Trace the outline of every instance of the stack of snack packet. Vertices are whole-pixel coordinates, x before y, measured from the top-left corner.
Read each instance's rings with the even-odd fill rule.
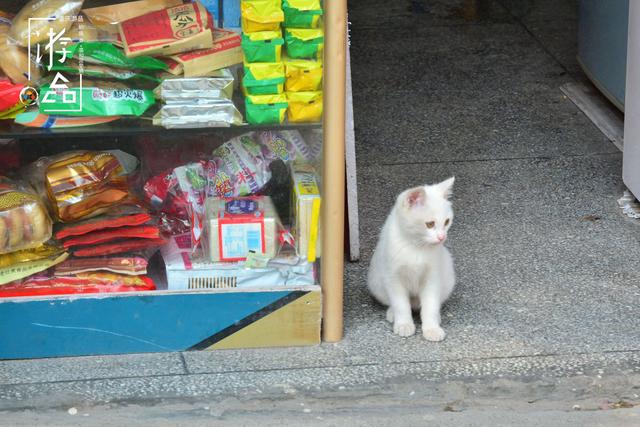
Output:
[[[283,4],[286,48],[285,69],[286,80],[285,84],[286,96],[289,105],[288,112],[288,122],[317,122],[321,120],[323,109],[322,78],[323,70],[322,62],[324,47],[324,36],[321,19],[323,12],[320,0],[282,0]]]
[[[279,124],[284,121],[288,104],[284,91],[285,75],[285,68],[282,59],[282,48],[284,41],[282,35],[281,24],[285,18],[280,0],[241,0],[242,28],[242,47],[244,58],[244,74],[242,86],[245,97],[246,119],[251,124]]]
[[[232,101],[234,82],[233,76],[227,68],[211,72],[207,77],[182,77],[167,78],[155,89],[154,93],[164,104],[153,119],[153,124],[169,128],[224,127],[242,124],[242,117]]]

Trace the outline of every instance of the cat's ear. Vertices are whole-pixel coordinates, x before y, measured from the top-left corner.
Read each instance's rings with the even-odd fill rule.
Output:
[[[403,202],[406,207],[411,208],[418,206],[424,206],[426,197],[425,191],[423,187],[418,187],[408,190],[404,194],[404,198]]]
[[[452,177],[436,185],[437,186],[439,191],[442,193],[444,198],[448,199],[450,198],[452,194],[455,177]]]

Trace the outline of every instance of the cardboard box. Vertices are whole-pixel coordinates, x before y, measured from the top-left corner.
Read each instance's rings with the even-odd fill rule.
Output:
[[[294,235],[299,255],[304,258],[309,262],[314,262],[321,255],[320,226],[320,211],[321,199],[317,176],[313,167],[307,164],[294,164],[292,168],[293,194],[294,223],[293,226]]]
[[[240,34],[230,31],[222,29],[215,29],[213,33],[213,38],[212,47],[209,48],[171,56],[172,59],[183,65],[185,77],[193,77],[202,76],[212,71],[242,63],[243,59]]]

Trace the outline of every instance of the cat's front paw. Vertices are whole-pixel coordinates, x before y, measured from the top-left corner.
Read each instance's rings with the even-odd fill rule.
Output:
[[[412,323],[398,323],[396,322],[393,329],[395,333],[402,337],[408,337],[414,334],[416,329],[414,324]]]
[[[445,339],[446,335],[445,331],[441,328],[439,327],[435,327],[437,328],[429,328],[423,329],[423,335],[426,340],[430,341],[437,342],[441,341]]]

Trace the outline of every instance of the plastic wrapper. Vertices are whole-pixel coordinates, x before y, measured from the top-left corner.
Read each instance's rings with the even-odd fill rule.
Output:
[[[307,122],[318,122],[322,119],[323,107],[323,94],[320,90],[316,92],[287,92],[286,94],[288,102],[288,119],[290,123]]]
[[[8,36],[23,46],[29,46],[29,37],[31,45],[35,45],[36,43],[48,41],[48,35],[50,28],[57,34],[64,30],[68,30],[73,23],[72,19],[64,18],[77,16],[81,9],[83,1],[59,0],[31,0],[25,4],[13,20],[11,29]],[[52,18],[45,20],[32,20],[29,24],[29,18]]]
[[[14,84],[6,78],[0,78],[0,118],[9,118],[13,114],[24,111],[26,105],[20,101],[20,94],[25,85],[19,84]]]
[[[171,58],[182,66],[185,77],[207,76],[210,72],[242,63],[241,36],[235,32],[222,29],[215,29],[213,32],[213,46],[209,48],[192,51],[171,56]]]
[[[280,0],[242,0],[240,4],[241,10],[241,22],[243,33],[249,33],[265,31],[276,31],[280,29],[280,25],[284,20],[284,14],[281,8]]]
[[[285,31],[285,40],[288,57],[295,59],[323,59],[324,43],[324,33],[322,29],[309,29],[287,28]]]
[[[288,107],[287,96],[283,93],[278,95],[247,95],[245,99],[246,117],[247,122],[251,124],[282,124],[285,118],[285,114]]]
[[[31,127],[47,129],[78,127],[95,125],[107,123],[120,119],[120,116],[98,117],[86,117],[62,116],[42,114],[37,111],[26,111],[26,112],[19,114],[15,117],[15,123],[19,124],[26,127]]]
[[[285,90],[288,92],[294,92],[317,91],[322,89],[323,65],[321,61],[300,59],[295,59],[285,58],[284,62],[285,66],[285,77],[286,75]]]
[[[118,241],[105,243],[89,247],[83,247],[73,250],[74,257],[86,257],[107,256],[109,255],[151,250],[159,248],[166,243],[166,239],[162,238],[157,239],[133,238]]]
[[[178,101],[199,102],[206,100],[232,99],[233,93],[233,86],[234,80],[233,76],[228,70],[224,69],[219,77],[181,78],[165,79],[154,91],[156,97],[166,102]]]
[[[126,227],[97,231],[78,236],[69,238],[63,242],[63,246],[67,249],[82,246],[88,246],[97,245],[124,239],[151,239],[156,240],[161,238],[161,234],[159,228],[153,225],[140,225],[142,226]]]
[[[320,0],[283,0],[282,4],[285,20],[285,27],[290,28],[315,28],[319,27],[321,21],[320,19],[323,13]]]
[[[3,58],[0,62],[0,68],[11,80],[14,84],[23,84],[28,82],[29,62],[31,61],[26,48],[21,47],[7,38],[11,27],[11,17],[13,16],[0,11],[0,58]],[[32,61],[31,66],[31,81],[38,81],[41,77],[40,68],[35,65]]]
[[[245,261],[251,252],[270,258],[276,257],[278,243],[277,238],[280,221],[270,197],[266,196],[227,199],[219,198],[208,198],[205,204],[205,215],[207,238],[208,243],[206,250],[210,261],[214,262]]]
[[[243,34],[241,44],[244,55],[245,62],[279,62],[281,58],[282,47],[284,43],[282,33],[279,29],[278,31],[267,31]]]
[[[92,24],[98,28],[111,34],[118,34],[118,29],[117,24],[123,21],[153,12],[182,4],[183,0],[141,0],[137,1],[132,1],[85,9],[83,9],[83,13],[88,17]]]
[[[66,47],[68,59],[78,58],[81,51],[84,64],[90,64],[103,65],[122,69],[154,71],[163,71],[168,69],[168,65],[163,61],[159,59],[147,56],[140,56],[133,58],[129,58],[124,55],[123,51],[112,44],[108,42],[85,41]]]
[[[156,286],[153,280],[145,276],[131,276],[108,273],[84,273],[75,276],[61,277],[32,277],[5,285],[0,287],[0,298],[32,296],[41,296],[77,294],[128,292],[134,292],[155,290]]]
[[[211,48],[213,44],[213,18],[206,9],[197,1],[153,12],[126,20],[119,23],[119,33],[126,55],[131,58],[142,55],[171,55],[194,50]]]
[[[218,127],[228,127],[232,125],[241,125],[243,122],[241,114],[237,109],[232,101],[228,100],[221,100],[208,103],[200,103],[196,104],[190,103],[172,103],[163,106],[160,110],[153,118],[153,125],[162,126],[169,129],[174,128],[195,128]]]
[[[140,116],[156,102],[152,90],[138,89],[116,81],[92,81],[83,78],[82,88],[75,84],[67,89],[51,89],[49,84],[42,86],[40,93],[40,113],[49,114],[93,117],[114,116]],[[72,98],[75,102],[66,102]]]
[[[98,231],[112,229],[116,229],[122,227],[131,227],[140,226],[149,223],[154,218],[144,209],[135,205],[121,205],[113,208],[102,215],[74,223],[60,225],[55,232],[56,239],[61,240],[71,237],[84,235]]]
[[[29,172],[32,184],[48,197],[52,211],[57,219],[62,222],[72,222],[98,215],[120,204],[127,202],[130,198],[127,177],[137,167],[137,158],[118,150],[112,151],[82,151],[65,153],[52,158],[43,158],[31,165]]]
[[[37,247],[51,238],[52,230],[52,223],[45,206],[37,194],[27,187],[4,177],[0,177],[0,254]]]
[[[244,68],[243,87],[246,95],[264,95],[279,94],[284,91],[285,73],[284,63],[280,62],[275,63],[245,63]]]
[[[123,254],[118,256],[86,258],[71,258],[59,264],[55,267],[54,274],[57,276],[67,276],[77,274],[100,271],[104,271],[119,274],[136,276],[147,274],[148,262],[147,257],[140,255],[129,255]]]
[[[62,247],[51,244],[44,244],[35,248],[18,251],[6,254],[0,255],[0,285],[18,280],[46,270],[64,261],[69,255]]]

